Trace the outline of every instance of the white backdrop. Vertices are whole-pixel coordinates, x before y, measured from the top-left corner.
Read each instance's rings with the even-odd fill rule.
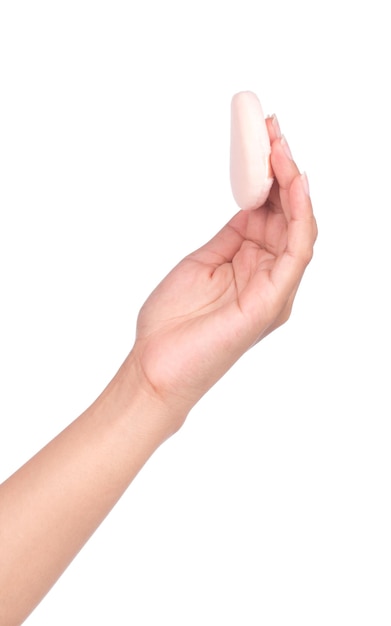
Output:
[[[300,167],[308,173],[320,233],[314,257],[301,286],[290,322],[246,355],[196,406],[182,430],[156,452],[101,527],[26,623],[30,626],[108,624],[137,626],[243,624],[251,626],[389,625],[391,621],[390,562],[391,403],[389,398],[390,302],[389,291],[390,45],[386,2],[236,1],[215,0],[146,2],[70,0],[65,2],[1,0],[0,7],[0,261],[1,290],[0,363],[0,479],[4,479],[79,414],[93,401],[116,371],[132,345],[137,311],[154,286],[181,257],[208,240],[236,211],[228,176],[230,98],[242,88],[257,92],[266,114],[275,112]]]

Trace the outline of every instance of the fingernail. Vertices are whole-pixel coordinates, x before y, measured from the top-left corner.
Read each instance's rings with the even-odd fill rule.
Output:
[[[276,115],[274,113],[271,117],[272,125],[276,134],[277,138],[281,138],[282,134],[281,132],[279,123]]]
[[[280,140],[281,142],[281,146],[282,146],[287,157],[291,160],[293,160],[293,157],[290,149],[285,137],[283,135]]]
[[[307,175],[304,171],[301,175],[301,180],[303,189],[307,196],[310,196],[309,184]]]

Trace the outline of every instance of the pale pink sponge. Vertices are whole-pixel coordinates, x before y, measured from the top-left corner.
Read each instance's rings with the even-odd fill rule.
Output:
[[[235,200],[239,207],[244,210],[256,209],[264,204],[267,199],[273,180],[272,170],[270,164],[271,147],[265,120],[260,102],[256,95],[249,91],[238,92],[233,96],[231,106],[231,135],[230,158],[230,175],[232,192]]]

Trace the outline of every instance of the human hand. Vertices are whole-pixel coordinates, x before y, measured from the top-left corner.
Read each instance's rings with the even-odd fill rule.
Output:
[[[287,320],[304,271],[312,256],[317,230],[305,175],[301,175],[291,156],[287,141],[281,136],[276,117],[266,120],[271,142],[271,162],[275,178],[268,200],[258,210],[238,212],[220,232],[205,245],[182,260],[155,289],[142,307],[138,318],[136,340],[131,354],[137,365],[141,383],[147,391],[167,404],[183,421],[193,405],[234,363],[245,351]]]

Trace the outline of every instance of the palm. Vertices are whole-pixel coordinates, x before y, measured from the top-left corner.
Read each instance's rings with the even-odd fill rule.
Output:
[[[270,272],[280,251],[284,248],[286,239],[286,222],[282,213],[271,212],[267,206],[250,213],[239,212],[215,238],[203,247],[185,258],[166,278],[151,295],[140,312],[138,329],[140,336],[146,336],[167,328],[176,328],[183,323],[214,317],[222,309],[225,315],[229,312],[227,326],[231,321],[230,316],[236,313],[246,315],[246,307],[251,305],[251,288],[259,287],[259,299],[268,301],[270,285]]]

